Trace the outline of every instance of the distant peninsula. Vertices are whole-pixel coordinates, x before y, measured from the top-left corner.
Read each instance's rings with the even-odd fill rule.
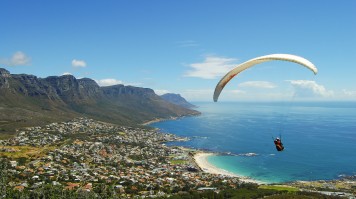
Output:
[[[161,95],[162,98],[167,101],[172,103],[189,109],[191,108],[195,108],[196,106],[192,104],[187,101],[179,94],[170,93],[166,93],[166,94]]]

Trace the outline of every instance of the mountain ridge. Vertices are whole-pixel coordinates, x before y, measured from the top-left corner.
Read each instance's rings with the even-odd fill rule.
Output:
[[[171,93],[167,93],[159,96],[161,97],[167,101],[180,106],[187,108],[195,108],[196,106],[190,103],[179,94]]]
[[[167,119],[173,117],[177,117],[200,114],[198,111],[189,109],[169,102],[157,95],[152,89],[139,87],[120,85],[101,87],[93,80],[89,78],[76,79],[73,75],[49,76],[45,78],[40,78],[34,75],[22,74],[12,74],[5,69],[0,68],[0,133],[3,132],[15,131],[15,127],[38,125],[46,124],[52,122],[61,121],[83,116],[111,123],[125,125],[136,125],[157,119]]]

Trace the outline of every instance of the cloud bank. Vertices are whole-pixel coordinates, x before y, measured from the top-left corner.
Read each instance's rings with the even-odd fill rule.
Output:
[[[334,92],[330,90],[328,90],[322,85],[317,84],[315,81],[305,80],[288,80],[295,89],[295,96],[298,97],[330,97],[334,96]]]
[[[342,89],[342,93],[344,97],[344,98],[349,99],[356,99],[356,90],[354,90]]]
[[[218,77],[222,77],[224,75],[236,65],[236,64],[232,63],[237,59],[212,56],[207,56],[204,61],[205,62],[199,63],[193,63],[188,66],[192,69],[188,71],[187,71],[184,76],[187,77],[195,77],[205,79],[214,79]]]

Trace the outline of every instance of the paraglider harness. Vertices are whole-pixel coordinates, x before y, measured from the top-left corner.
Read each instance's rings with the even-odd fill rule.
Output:
[[[281,138],[278,138],[278,137],[275,139],[272,137],[274,141],[274,143],[276,147],[277,151],[283,151],[284,150],[284,146],[283,146]]]

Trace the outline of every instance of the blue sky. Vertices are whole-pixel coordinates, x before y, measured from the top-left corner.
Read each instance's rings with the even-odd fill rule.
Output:
[[[94,79],[101,85],[123,84],[154,89],[159,94],[167,92],[178,93],[190,101],[212,101],[213,92],[216,84],[229,69],[243,62],[258,56],[279,53],[295,54],[306,58],[317,66],[319,73],[315,76],[308,70],[296,64],[278,61],[259,64],[235,77],[225,88],[220,96],[220,101],[259,100],[274,100],[291,99],[293,95],[299,100],[356,100],[356,0],[274,0],[270,1],[254,0],[247,1],[239,0],[214,1],[210,0],[179,0],[175,1],[157,0],[108,0],[104,1],[82,0],[67,0],[55,1],[35,0],[31,1],[0,0],[0,67],[5,68],[14,74],[25,73],[43,77],[54,75],[72,74],[77,78],[88,77]]]

